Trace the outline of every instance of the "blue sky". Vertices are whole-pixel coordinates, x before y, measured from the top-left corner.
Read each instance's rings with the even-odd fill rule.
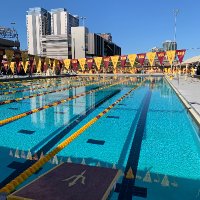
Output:
[[[187,52],[186,57],[190,57],[196,55],[200,55],[200,49],[191,50],[191,49],[200,47],[200,16],[199,12],[200,4],[199,0],[149,0],[123,0],[125,1],[103,0],[98,1],[90,0],[16,0],[11,0],[1,2],[0,23],[1,26],[11,26],[10,23],[14,21],[16,24],[15,26],[18,32],[22,50],[27,48],[26,39],[26,11],[31,7],[42,7],[48,10],[55,8],[66,8],[71,13],[87,17],[85,23],[91,32],[110,32],[113,37],[113,41],[122,47],[122,54],[139,53],[146,52],[155,46],[162,46],[162,42],[174,38],[174,22],[173,9],[179,8],[180,12],[177,18],[177,41],[179,49],[183,48],[190,49]]]

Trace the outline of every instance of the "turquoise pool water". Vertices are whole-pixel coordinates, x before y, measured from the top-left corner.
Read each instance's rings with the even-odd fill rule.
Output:
[[[148,78],[145,83],[112,109],[58,154],[58,160],[66,161],[70,159],[76,163],[81,163],[84,159],[87,165],[97,165],[97,163],[104,167],[111,167],[115,166],[124,171],[130,161],[131,165],[137,165],[133,162],[136,155],[137,150],[139,155],[135,185],[139,187],[147,188],[147,199],[152,200],[185,199],[200,199],[200,173],[200,159],[199,130],[172,89],[163,78]],[[63,141],[127,92],[135,85],[141,82],[142,78],[133,78],[131,82],[110,87],[67,102],[25,117],[0,127],[0,149],[2,153],[0,168],[1,173],[0,178],[0,182],[5,183],[5,179],[13,174],[17,170],[8,167],[9,163],[16,162],[25,163],[25,159],[20,158],[18,159],[9,156],[10,149],[13,153],[18,149],[21,153],[22,149],[26,154],[29,149],[33,153],[43,150],[46,153]],[[85,87],[81,87],[62,92],[50,94],[0,106],[0,120],[19,114],[68,97],[102,87],[102,83]],[[44,88],[38,91],[21,92],[9,95],[4,95],[0,96],[0,101],[5,100],[8,96],[12,99],[29,95],[33,93],[39,93],[66,87],[70,82],[64,78],[62,79],[51,80],[51,84],[60,84],[62,81],[65,85],[60,87]],[[38,174],[32,176],[26,183],[43,173],[56,165],[48,163]],[[92,144],[87,142],[90,139],[104,141],[103,145]],[[70,80],[76,83],[82,81],[86,83],[92,80],[86,78],[80,78],[80,80]],[[137,142],[136,137],[140,138],[141,134],[141,148],[137,147]],[[118,193],[113,193],[111,199],[118,199]],[[23,129],[30,132],[28,134],[20,133]],[[19,88],[12,88],[10,87],[8,91],[19,90]],[[119,78],[110,80],[112,82],[119,82]],[[40,81],[31,83],[33,88]],[[97,78],[93,80],[97,82],[104,79]],[[133,199],[142,199],[144,198],[134,196]],[[133,155],[130,153],[135,148]],[[144,107],[148,104],[147,108]]]

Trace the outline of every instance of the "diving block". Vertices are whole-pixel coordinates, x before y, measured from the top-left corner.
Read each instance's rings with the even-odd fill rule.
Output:
[[[32,182],[18,190],[13,193],[6,198],[9,200],[21,199],[32,200],[42,200],[46,199],[51,200],[59,199],[72,200],[72,199],[77,200],[81,199],[94,200],[104,200],[108,199],[111,194],[114,190],[118,179],[122,174],[120,170],[116,169],[100,167],[71,163],[62,163],[49,171]]]

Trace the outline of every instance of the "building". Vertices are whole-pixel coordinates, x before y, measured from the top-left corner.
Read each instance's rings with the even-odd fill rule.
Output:
[[[112,37],[111,33],[98,33],[98,35],[99,35],[106,40],[110,42],[112,42]]]
[[[87,56],[91,57],[100,56],[106,56],[121,55],[121,48],[114,43],[109,40],[105,39],[105,37],[101,37],[101,34],[89,33],[88,36],[88,47]]]
[[[50,13],[46,10],[42,8],[36,8],[38,7],[34,8],[30,8],[28,12],[27,10],[26,20],[27,26],[27,33],[28,49],[28,53],[30,54],[37,55],[41,55],[43,51],[42,46],[42,36],[51,34],[51,24],[50,26],[51,20]]]
[[[154,47],[150,50],[153,52],[163,52],[165,50],[162,48],[158,47]]]
[[[99,56],[103,56],[104,54],[104,37],[103,39],[100,35],[93,33],[89,33],[88,36],[88,48],[87,55],[90,57]]]
[[[45,56],[52,58],[63,59],[72,57],[71,48],[71,28],[79,26],[79,19],[77,15],[71,15],[66,9],[62,8],[57,8],[59,9],[52,9],[51,12],[51,35],[47,35],[42,37],[42,55]]]
[[[77,59],[81,58],[85,58],[88,50],[88,28],[86,27],[80,26],[78,27],[72,27],[71,30],[71,41],[72,47],[71,45],[72,53],[72,58],[77,58]]]
[[[164,42],[163,43],[163,47],[164,51],[173,50],[177,50],[177,43],[175,41],[167,40]]]
[[[69,47],[69,43],[71,43],[71,37],[63,34],[64,35],[51,35],[43,36],[42,39],[42,45],[43,49],[42,56],[48,57],[51,58],[62,59],[71,58],[71,48]]]
[[[54,35],[67,35],[71,34],[71,27],[75,27],[79,26],[79,19],[77,15],[71,15],[66,9],[62,8],[57,8],[59,9],[52,9],[51,12],[51,34]]]

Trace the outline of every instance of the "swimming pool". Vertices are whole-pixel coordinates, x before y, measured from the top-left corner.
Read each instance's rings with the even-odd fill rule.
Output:
[[[198,135],[199,130],[172,89],[163,78],[153,78],[149,77],[142,86],[135,90],[127,97],[113,108],[64,149],[58,153],[58,160],[62,158],[62,161],[71,160],[75,163],[80,163],[84,160],[88,165],[100,165],[104,167],[111,167],[115,166],[124,171],[131,166],[135,171],[136,178],[134,183],[130,183],[129,188],[133,185],[140,187],[147,188],[147,199],[196,199],[200,198],[199,189],[200,152]],[[14,153],[17,149],[26,153],[30,150],[34,154],[35,152],[46,153],[63,141],[127,92],[135,85],[141,82],[142,78],[134,78],[120,77],[112,79],[96,77],[91,80],[87,77],[80,77],[78,81],[75,79],[69,81],[75,83],[82,81],[87,84],[96,81],[96,84],[74,88],[61,92],[57,92],[12,103],[0,106],[1,113],[0,120],[2,120],[53,102],[93,90],[98,90],[75,99],[29,115],[20,119],[4,125],[0,127],[0,147],[4,155],[0,169],[5,174],[0,176],[1,186],[6,183],[5,179],[9,180],[8,177],[20,170],[7,167],[9,163],[17,160],[9,155],[10,150]],[[51,84],[59,84],[63,83],[63,86],[57,86],[30,91],[9,94],[9,99],[13,99],[37,93],[63,88],[70,83],[63,77],[62,79],[52,79]],[[28,181],[35,178],[55,165],[48,163],[39,173],[32,176]],[[100,88],[105,86],[102,80],[107,82],[107,86],[114,83],[120,83],[115,85],[101,90]],[[117,199],[119,194],[115,192],[110,199]],[[121,198],[126,198],[126,194],[122,191],[120,191]],[[88,142],[90,140],[97,141],[102,144],[96,144]],[[19,90],[10,85],[9,91]],[[39,81],[31,83],[33,88]],[[4,101],[6,95],[2,95],[2,101]],[[22,163],[27,162],[22,159],[18,159]],[[133,199],[140,199],[142,198],[134,196]],[[118,182],[123,184],[124,180],[122,179]],[[120,81],[128,81],[121,84]]]

